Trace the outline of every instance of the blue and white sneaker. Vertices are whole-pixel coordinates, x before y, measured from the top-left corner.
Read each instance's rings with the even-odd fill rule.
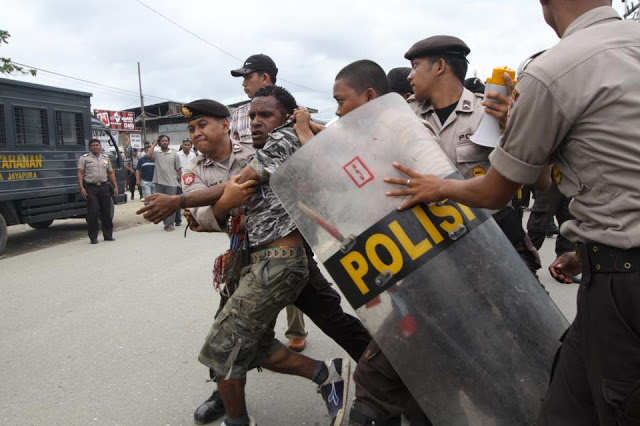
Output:
[[[346,409],[346,403],[348,395],[350,372],[350,360],[347,358],[338,358],[325,361],[329,374],[327,380],[318,388],[326,405],[331,419],[330,426],[337,426],[341,425],[343,420]]]

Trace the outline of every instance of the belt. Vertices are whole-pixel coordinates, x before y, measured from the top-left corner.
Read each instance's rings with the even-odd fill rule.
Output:
[[[263,260],[272,259],[277,259],[296,258],[305,255],[305,251],[303,247],[267,247],[269,248],[261,249],[257,250],[251,253],[251,258],[252,264]]]
[[[587,256],[591,272],[600,273],[617,273],[636,272],[640,271],[640,247],[629,249],[621,249],[598,243],[582,243],[577,245],[577,252],[582,256]]]
[[[104,182],[100,182],[94,183],[86,182],[85,185],[89,185],[100,186],[107,183],[106,181]]]

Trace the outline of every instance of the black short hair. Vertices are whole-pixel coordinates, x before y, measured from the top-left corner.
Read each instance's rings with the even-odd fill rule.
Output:
[[[100,140],[96,138],[93,138],[89,140],[89,146],[93,145],[91,144],[95,142],[96,142],[100,144],[101,144],[101,141]]]
[[[170,143],[170,137],[168,135],[162,134],[158,136],[158,144],[161,140],[162,139],[166,137],[167,138],[169,143]]]
[[[253,99],[260,97],[267,97],[272,96],[278,101],[281,106],[283,111],[283,115],[287,114],[292,115],[294,111],[298,106],[294,97],[285,89],[279,86],[272,85],[261,88],[255,92]]]
[[[275,85],[276,83],[276,74],[275,74],[271,72],[263,71],[259,71],[257,72],[265,73],[269,76],[271,81],[272,85]]]
[[[380,96],[384,95],[390,92],[388,80],[385,71],[376,63],[370,60],[360,60],[352,63],[343,68],[336,76],[335,80],[343,79],[349,87],[353,88],[356,92],[361,93],[371,87]]]
[[[464,82],[468,67],[468,62],[466,58],[460,55],[441,54],[437,54],[430,57],[430,62],[432,65],[440,59],[443,59],[447,65],[448,65],[452,72],[460,81],[462,83]]]

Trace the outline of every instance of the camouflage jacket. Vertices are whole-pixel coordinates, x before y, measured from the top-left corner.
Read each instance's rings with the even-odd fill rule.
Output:
[[[264,146],[256,152],[250,160],[248,165],[253,168],[259,177],[259,186],[246,207],[246,220],[249,242],[251,247],[262,246],[287,235],[296,229],[296,225],[287,213],[271,188],[269,184],[270,177],[277,169],[282,164],[302,146],[299,139],[292,127],[292,123],[288,122],[272,132]]]

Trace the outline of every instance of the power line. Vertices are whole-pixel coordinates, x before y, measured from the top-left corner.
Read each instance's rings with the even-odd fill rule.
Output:
[[[117,88],[119,87],[110,86],[71,76],[47,70],[33,66],[11,61],[12,64],[37,70],[38,71],[82,82],[118,91],[123,92],[122,94],[139,96],[139,93],[125,89]],[[143,96],[163,100],[175,102],[171,99],[166,98],[153,95],[142,94]]]
[[[169,22],[191,35],[202,41],[208,45],[229,56],[241,62],[244,60],[227,51],[212,43],[198,35],[172,20],[166,16],[144,3],[140,0],[135,0],[140,4],[152,12],[158,15]],[[333,94],[327,92],[318,90],[287,80],[283,78],[279,77],[279,79],[285,82],[298,87],[311,91],[324,94],[331,95]]]

